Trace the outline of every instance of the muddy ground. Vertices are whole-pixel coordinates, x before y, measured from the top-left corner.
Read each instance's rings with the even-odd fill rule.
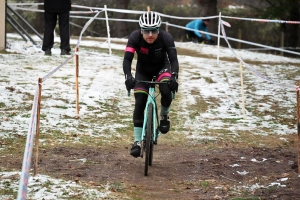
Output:
[[[204,149],[199,145],[193,145],[185,144],[181,146],[170,146],[166,144],[159,144],[155,146],[153,162],[153,165],[149,167],[149,172],[148,176],[144,176],[144,158],[134,158],[129,155],[130,144],[119,146],[113,146],[102,148],[93,148],[63,147],[63,146],[40,150],[39,160],[38,173],[47,174],[51,176],[95,185],[108,182],[121,184],[120,186],[111,190],[119,195],[120,199],[126,196],[130,199],[240,199],[270,199],[291,200],[300,199],[300,185],[297,162],[297,148],[294,146],[284,146],[270,149],[266,148],[233,148]],[[21,169],[21,159],[16,157],[8,159],[1,159],[0,165],[8,169],[10,168]],[[83,158],[87,158],[85,162],[81,162]]]

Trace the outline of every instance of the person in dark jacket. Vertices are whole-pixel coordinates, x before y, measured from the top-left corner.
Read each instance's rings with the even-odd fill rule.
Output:
[[[45,10],[44,16],[45,20],[44,29],[44,33],[42,49],[45,53],[45,55],[47,55],[51,56],[51,49],[53,48],[54,42],[54,30],[56,26],[57,20],[58,17],[61,43],[60,42],[61,55],[70,55],[71,48],[70,47],[70,35],[69,22],[71,6],[71,0],[44,0],[44,12]]]
[[[185,31],[185,36],[188,42],[189,41],[195,41],[195,40],[200,43],[204,42],[205,41],[209,44],[213,44],[214,42],[208,34],[203,34],[198,31],[208,32],[207,31],[207,27],[209,23],[210,20],[209,19],[205,19],[201,20],[202,19],[197,19],[188,23],[186,26],[187,29]],[[192,29],[194,30],[189,30]]]

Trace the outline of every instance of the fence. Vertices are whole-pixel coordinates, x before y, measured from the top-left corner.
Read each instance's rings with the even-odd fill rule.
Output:
[[[82,16],[83,14],[86,15],[93,13],[91,10],[105,11],[106,15],[102,18],[98,17],[94,20],[106,20],[107,31],[110,29],[107,21],[113,21],[134,22],[138,22],[138,20],[126,19],[122,19],[108,18],[107,13],[108,12],[124,13],[138,15],[139,15],[146,11],[118,9],[95,7],[91,7],[76,5],[72,5],[72,7],[77,9],[81,9],[84,11],[71,11],[70,18],[85,19],[90,19],[93,17],[86,16]],[[199,17],[187,17],[173,16],[160,13],[161,17],[168,19],[186,20],[201,19],[206,19],[204,18],[213,19],[218,19],[218,34],[206,33],[210,35],[219,38],[223,38],[220,34],[220,22],[222,18],[239,20],[260,22],[265,23],[280,23],[293,24],[297,25],[300,24],[300,21],[292,21],[278,20],[262,19],[246,18],[242,18],[226,16],[222,16],[221,13],[217,16]],[[299,56],[300,53],[293,51],[288,50],[284,48],[278,48],[271,46],[261,44],[247,41],[235,38],[228,37],[226,38],[230,41],[238,42],[240,44],[242,43],[258,47],[265,49],[278,51],[282,53],[284,52],[287,53]],[[43,10],[29,8],[19,7],[22,6],[36,6],[44,4],[42,3],[13,3],[8,5],[12,6],[15,10],[19,10],[35,12],[43,12]],[[167,21],[161,22],[166,26],[166,30],[169,27],[174,27],[183,30],[190,30],[185,27],[175,24],[170,23]],[[110,40],[110,35],[107,34],[108,39]],[[220,44],[218,42],[218,50]],[[202,30],[198,32],[203,33]]]
[[[79,104],[78,73],[79,70],[78,65],[78,54],[81,38],[82,35],[87,28],[92,22],[99,14],[101,12],[96,11],[97,14],[87,22],[83,28],[80,36],[76,45],[76,51],[68,59],[45,76],[43,78],[39,78],[34,97],[34,100],[32,108],[29,126],[25,148],[22,167],[22,171],[21,175],[19,188],[18,193],[18,200],[26,200],[27,194],[27,188],[29,176],[30,166],[31,161],[32,157],[33,145],[34,134],[36,133],[35,143],[35,147],[36,151],[35,157],[34,176],[37,172],[38,150],[39,130],[40,110],[41,100],[42,86],[43,81],[44,82],[68,62],[73,59],[74,55],[76,58],[76,113],[79,114]]]
[[[111,54],[109,20],[121,20],[119,19],[109,19],[107,13],[108,12],[121,12],[135,14],[141,14],[145,11],[135,11],[119,9],[110,9],[105,6],[102,8],[79,6],[72,6],[78,8],[87,9],[90,11],[76,11],[71,14],[87,14],[96,13],[96,15],[92,17],[84,17],[90,19],[85,25],[82,30],[76,45],[76,50],[74,54],[70,56],[67,60],[44,77],[39,79],[34,97],[28,133],[23,161],[22,170],[18,195],[18,199],[26,199],[29,174],[33,145],[34,133],[36,133],[36,150],[38,146],[39,115],[41,95],[41,86],[43,82],[61,68],[75,56],[76,56],[76,81],[78,84],[78,54],[81,38],[82,40],[82,35],[87,29],[90,24],[95,20],[106,20],[109,53]],[[271,83],[276,84],[284,88],[293,89],[298,92],[297,93],[298,124],[300,124],[300,110],[299,85],[289,85],[277,83],[255,70],[255,69],[243,61],[234,51],[231,47],[229,40],[244,43],[288,53],[300,55],[300,53],[295,52],[283,49],[250,42],[233,38],[227,37],[225,30],[224,25],[230,27],[230,24],[221,19],[228,17],[224,16],[222,17],[220,12],[219,16],[210,16],[204,18],[216,18],[219,20],[218,27],[218,34],[208,33],[207,34],[214,36],[218,38],[218,49],[217,62],[219,62],[219,58],[220,38],[223,38],[226,42],[233,55],[246,67],[255,75]],[[239,18],[242,20],[254,20],[262,22],[287,23],[300,24],[300,22],[296,22],[277,20],[249,19]],[[188,20],[195,19],[205,19],[203,18],[196,18],[192,17],[186,18],[161,14],[162,17],[178,19],[184,19]],[[15,6],[14,9],[42,12],[41,10],[28,9],[24,8],[19,8],[18,5],[33,5],[31,4],[10,4],[11,6]],[[193,30],[175,24],[171,24],[167,22],[163,22],[165,25],[187,30]],[[78,86],[76,86],[76,99],[77,103],[76,107],[77,113],[79,112],[78,103]],[[104,11],[105,13],[105,18],[98,18],[97,16]],[[37,167],[37,163],[38,151],[36,151],[35,174]],[[124,21],[137,22],[137,20],[131,20],[121,19]],[[299,125],[298,126],[298,136],[300,134]],[[298,157],[298,162],[300,165],[300,157]],[[207,32],[198,31],[202,34]]]

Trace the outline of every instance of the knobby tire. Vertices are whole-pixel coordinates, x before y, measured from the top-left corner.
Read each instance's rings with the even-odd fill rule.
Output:
[[[149,166],[152,166],[153,155],[153,151],[154,145],[152,141],[150,145],[150,149],[149,162]]]
[[[150,162],[151,157],[154,154],[149,152],[151,152],[151,146],[153,135],[153,105],[151,104],[149,104],[148,109],[148,116],[146,133],[146,137],[145,156],[145,164],[144,175],[147,176],[148,174],[148,167],[150,164],[151,163],[152,165],[152,159]]]

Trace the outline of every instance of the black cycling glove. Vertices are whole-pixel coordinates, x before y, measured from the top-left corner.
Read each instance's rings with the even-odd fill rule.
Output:
[[[131,76],[133,75],[127,75],[126,78],[125,82],[126,88],[128,91],[129,91],[134,88],[135,84],[135,78]]]
[[[177,83],[178,74],[174,72],[173,72],[169,82],[169,87],[171,91],[178,92],[178,81]]]

